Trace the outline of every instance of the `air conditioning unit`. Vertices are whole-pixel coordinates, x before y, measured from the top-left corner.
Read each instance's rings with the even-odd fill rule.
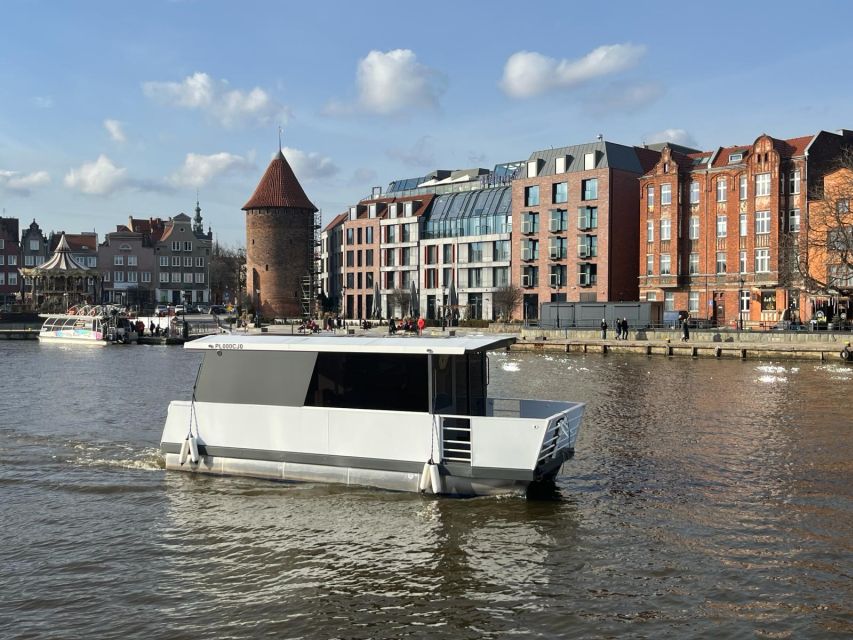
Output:
[[[533,225],[532,221],[526,220],[522,222],[522,233],[525,234],[530,234],[534,232]]]
[[[532,249],[528,247],[524,247],[523,249],[522,247],[522,260],[525,261],[531,261],[533,258],[533,254]]]
[[[587,245],[583,244],[584,245],[579,245],[578,250],[578,254],[580,258],[585,258],[589,257],[590,253],[589,249]]]
[[[590,286],[591,282],[590,281],[590,274],[586,272],[580,272],[578,276],[578,282],[580,286]]]
[[[550,276],[550,283],[552,288],[559,288],[561,285],[560,274],[556,273],[552,273]]]
[[[525,274],[521,276],[521,286],[524,288],[529,288],[532,286],[531,277]]]

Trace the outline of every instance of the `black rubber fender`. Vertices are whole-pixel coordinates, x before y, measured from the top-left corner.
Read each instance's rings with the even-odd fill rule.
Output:
[[[839,354],[841,358],[842,359],[846,361],[850,361],[851,357],[851,352],[849,348],[848,347],[844,347]]]

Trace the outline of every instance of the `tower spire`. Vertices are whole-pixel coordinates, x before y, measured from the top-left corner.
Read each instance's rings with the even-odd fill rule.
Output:
[[[203,227],[200,204],[199,203],[199,199],[198,188],[197,191],[197,198],[195,210],[195,215],[193,219],[193,231],[199,234],[203,233]]]
[[[278,129],[278,134],[279,150],[281,154],[282,152],[282,137],[283,129],[279,124]]]

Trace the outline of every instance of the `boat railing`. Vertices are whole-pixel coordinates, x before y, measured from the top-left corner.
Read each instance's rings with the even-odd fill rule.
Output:
[[[582,404],[553,416],[548,422],[537,462],[542,463],[556,456],[558,452],[564,449],[573,449],[576,441],[584,406]]]
[[[508,398],[487,398],[486,416],[540,419],[550,418],[581,403],[560,401],[539,400]]]

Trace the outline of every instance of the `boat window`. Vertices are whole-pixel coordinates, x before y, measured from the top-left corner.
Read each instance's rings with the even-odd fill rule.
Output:
[[[476,352],[460,356],[435,356],[434,361],[435,409],[436,413],[447,415],[467,415],[480,416],[485,415],[486,381],[486,353]]]
[[[319,353],[314,371],[305,398],[305,406],[315,406],[378,410],[425,412],[429,411],[428,402],[427,355],[352,353]]]
[[[302,407],[317,353],[307,352],[232,351],[206,351],[196,388],[196,401],[204,402]]]

